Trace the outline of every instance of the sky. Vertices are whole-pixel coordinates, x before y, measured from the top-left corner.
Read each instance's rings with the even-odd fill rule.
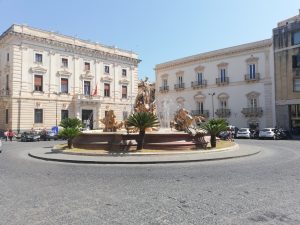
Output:
[[[277,22],[299,14],[300,0],[253,0],[249,1],[235,0],[127,0],[90,0],[86,1],[56,0],[41,1],[35,0],[0,0],[0,34],[14,24],[25,24],[30,26],[77,37],[83,39],[136,52],[142,61],[139,65],[139,78],[149,77],[151,81],[155,81],[155,72],[153,68],[157,64],[184,57],[205,52],[270,38],[272,34],[272,29],[276,27]]]

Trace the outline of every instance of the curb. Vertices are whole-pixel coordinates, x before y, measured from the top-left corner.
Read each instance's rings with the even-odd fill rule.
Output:
[[[49,158],[41,156],[35,155],[29,152],[28,155],[29,156],[33,158],[42,160],[47,161],[62,162],[67,163],[88,164],[161,164],[182,163],[199,162],[210,161],[225,160],[230,159],[246,157],[255,155],[261,152],[259,151],[261,150],[256,150],[254,151],[239,155],[232,155],[217,157],[208,158],[188,159],[181,159],[159,160],[139,161],[119,161],[109,160],[105,161],[95,160],[67,159],[53,158]]]

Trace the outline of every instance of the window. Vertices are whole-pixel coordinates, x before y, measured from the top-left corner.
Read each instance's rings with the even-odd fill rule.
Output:
[[[61,120],[69,118],[68,113],[69,115],[69,111],[67,110],[61,110]]]
[[[164,79],[163,82],[163,86],[165,89],[168,85],[168,83],[167,79]]]
[[[183,77],[182,76],[178,76],[178,83],[180,86],[183,82]]]
[[[300,91],[300,78],[294,79],[294,83],[293,81],[294,85],[294,91],[296,92]]]
[[[43,123],[43,109],[34,109],[34,123]]]
[[[198,72],[197,75],[197,80],[198,84],[202,84],[203,77],[203,73],[202,72]]]
[[[220,69],[220,79],[221,83],[227,82],[226,81],[226,69],[222,68],[224,69]]]
[[[225,100],[220,100],[220,104],[222,109],[228,108],[227,107],[227,101]]]
[[[90,95],[90,81],[84,81],[84,95]]]
[[[105,65],[104,70],[105,73],[109,74],[110,72],[110,67],[107,65]],[[123,74],[123,71],[122,72]]]
[[[128,116],[128,112],[127,111],[123,111],[123,121],[126,120],[127,120]]]
[[[296,55],[292,56],[292,67],[295,68],[300,68],[300,54],[298,55]]]
[[[7,53],[7,54],[7,59],[6,57],[7,61],[8,63],[10,58],[9,53]]]
[[[250,79],[255,79],[255,75],[256,71],[255,72],[256,67],[255,69],[256,65],[254,64],[250,64],[248,65],[249,71]]]
[[[89,62],[85,62],[84,65],[84,70],[86,71],[90,71],[90,63]]]
[[[38,91],[42,92],[43,90],[43,76],[41,75],[35,75],[34,78],[34,91]]]
[[[62,58],[62,67],[64,68],[68,68],[68,59],[66,58]]]
[[[122,76],[127,76],[127,70],[126,69],[122,69]]]
[[[104,85],[104,97],[110,97],[110,84],[106,83]]]
[[[127,98],[127,86],[122,86],[122,98]]]
[[[66,78],[61,78],[61,93],[68,93],[68,79]]]
[[[35,53],[35,62],[38,63],[42,63],[43,59],[43,55],[39,53]]]
[[[6,119],[5,120],[7,125],[9,120],[9,116],[8,112],[9,112],[7,108],[6,110],[6,115],[5,113],[6,117],[5,116]]]
[[[250,107],[253,108],[257,108],[257,99],[255,98],[251,98],[250,101]]]
[[[294,32],[292,36],[292,44],[295,45],[300,44],[300,31],[296,31],[298,32]]]
[[[203,114],[203,108],[204,110],[203,103],[204,102],[199,102],[197,103],[198,107],[198,111],[202,114]]]

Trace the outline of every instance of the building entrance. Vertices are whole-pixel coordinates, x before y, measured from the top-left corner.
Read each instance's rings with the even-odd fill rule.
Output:
[[[83,109],[82,112],[82,119],[83,127],[87,129],[91,129],[92,131],[93,127],[93,110],[87,110]]]

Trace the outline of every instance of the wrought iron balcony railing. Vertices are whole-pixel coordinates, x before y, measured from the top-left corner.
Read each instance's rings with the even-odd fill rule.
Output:
[[[207,80],[203,80],[199,81],[195,81],[191,82],[191,87],[196,88],[203,88],[207,86]]]
[[[185,84],[183,83],[179,83],[181,84],[175,84],[174,87],[175,90],[180,90],[185,88]]]
[[[243,108],[241,112],[247,117],[261,117],[263,113],[263,111],[261,107],[252,107],[248,108]]]
[[[229,117],[231,113],[230,109],[220,108],[221,109],[217,109],[215,113],[218,117],[223,118]]]
[[[258,73],[254,73],[256,74],[245,74],[245,81],[256,81],[260,80],[260,74]]]
[[[219,85],[224,85],[229,84],[229,77],[224,77],[222,78],[216,78],[216,84]]]
[[[192,116],[200,116],[207,117],[208,119],[209,115],[209,110],[192,110],[191,113]]]
[[[161,86],[160,88],[159,86],[159,91],[162,92],[168,92],[169,90],[169,86]]]

